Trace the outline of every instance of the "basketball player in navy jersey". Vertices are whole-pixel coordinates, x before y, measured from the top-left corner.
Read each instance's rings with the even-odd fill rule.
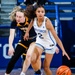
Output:
[[[24,12],[26,11],[19,6],[16,6],[11,13],[10,16],[11,21],[12,21],[10,30],[9,41],[9,46],[8,55],[11,56],[12,56],[7,66],[6,70],[5,75],[10,75],[10,74],[14,67],[16,63],[22,54],[24,57],[24,61],[26,56],[26,55],[28,47],[32,45],[30,44],[33,44],[35,42],[36,38],[36,34],[33,27],[32,28],[29,33],[30,33],[29,40],[24,40],[24,36],[28,26],[32,18],[31,17],[29,14],[30,13]],[[21,32],[20,37],[21,35],[21,38],[17,44],[16,48],[14,50],[13,44],[15,33],[17,27]],[[26,17],[27,14],[28,17]],[[34,69],[35,71],[35,68]]]

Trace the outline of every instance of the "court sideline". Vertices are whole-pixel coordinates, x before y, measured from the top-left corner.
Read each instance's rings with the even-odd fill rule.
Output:
[[[14,69],[11,73],[11,75],[20,75],[21,69]],[[34,73],[33,69],[28,69],[26,73],[26,75],[34,75]],[[56,72],[57,68],[51,68],[53,75],[56,75]],[[0,75],[4,75],[5,71],[6,70],[0,70]],[[43,75],[45,75],[44,70],[43,72],[43,68],[42,71]],[[71,74],[74,75],[75,75],[75,74]]]

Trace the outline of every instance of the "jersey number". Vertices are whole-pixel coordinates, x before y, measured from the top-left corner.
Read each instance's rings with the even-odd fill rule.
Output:
[[[44,38],[41,33],[38,33],[39,37],[39,38],[44,39]]]

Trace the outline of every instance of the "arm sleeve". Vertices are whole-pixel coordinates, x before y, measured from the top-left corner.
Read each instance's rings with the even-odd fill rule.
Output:
[[[10,28],[13,29],[15,29],[17,26],[17,22],[16,21],[12,21],[11,24]]]

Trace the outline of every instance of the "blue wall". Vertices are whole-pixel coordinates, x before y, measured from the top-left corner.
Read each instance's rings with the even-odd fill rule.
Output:
[[[9,47],[8,42],[8,37],[0,37],[0,69],[6,68],[7,65],[10,60],[10,59],[12,57],[8,56],[8,45]],[[21,67],[22,63],[21,57],[16,64],[15,67],[16,68]],[[14,47],[16,47],[18,39],[19,38],[15,38],[14,42],[15,40],[14,44]]]
[[[10,60],[10,58],[7,53],[8,51],[8,37],[0,37],[0,69],[6,68],[7,65]],[[57,67],[61,65],[62,64],[62,60],[61,51],[59,54],[55,54],[54,57],[53,61],[52,62],[51,67]],[[15,68],[21,68],[22,64],[22,58],[20,58],[17,63],[16,62]],[[18,38],[15,38],[14,42],[15,40],[14,45],[15,48],[18,41]],[[43,61],[43,58],[42,59]]]

